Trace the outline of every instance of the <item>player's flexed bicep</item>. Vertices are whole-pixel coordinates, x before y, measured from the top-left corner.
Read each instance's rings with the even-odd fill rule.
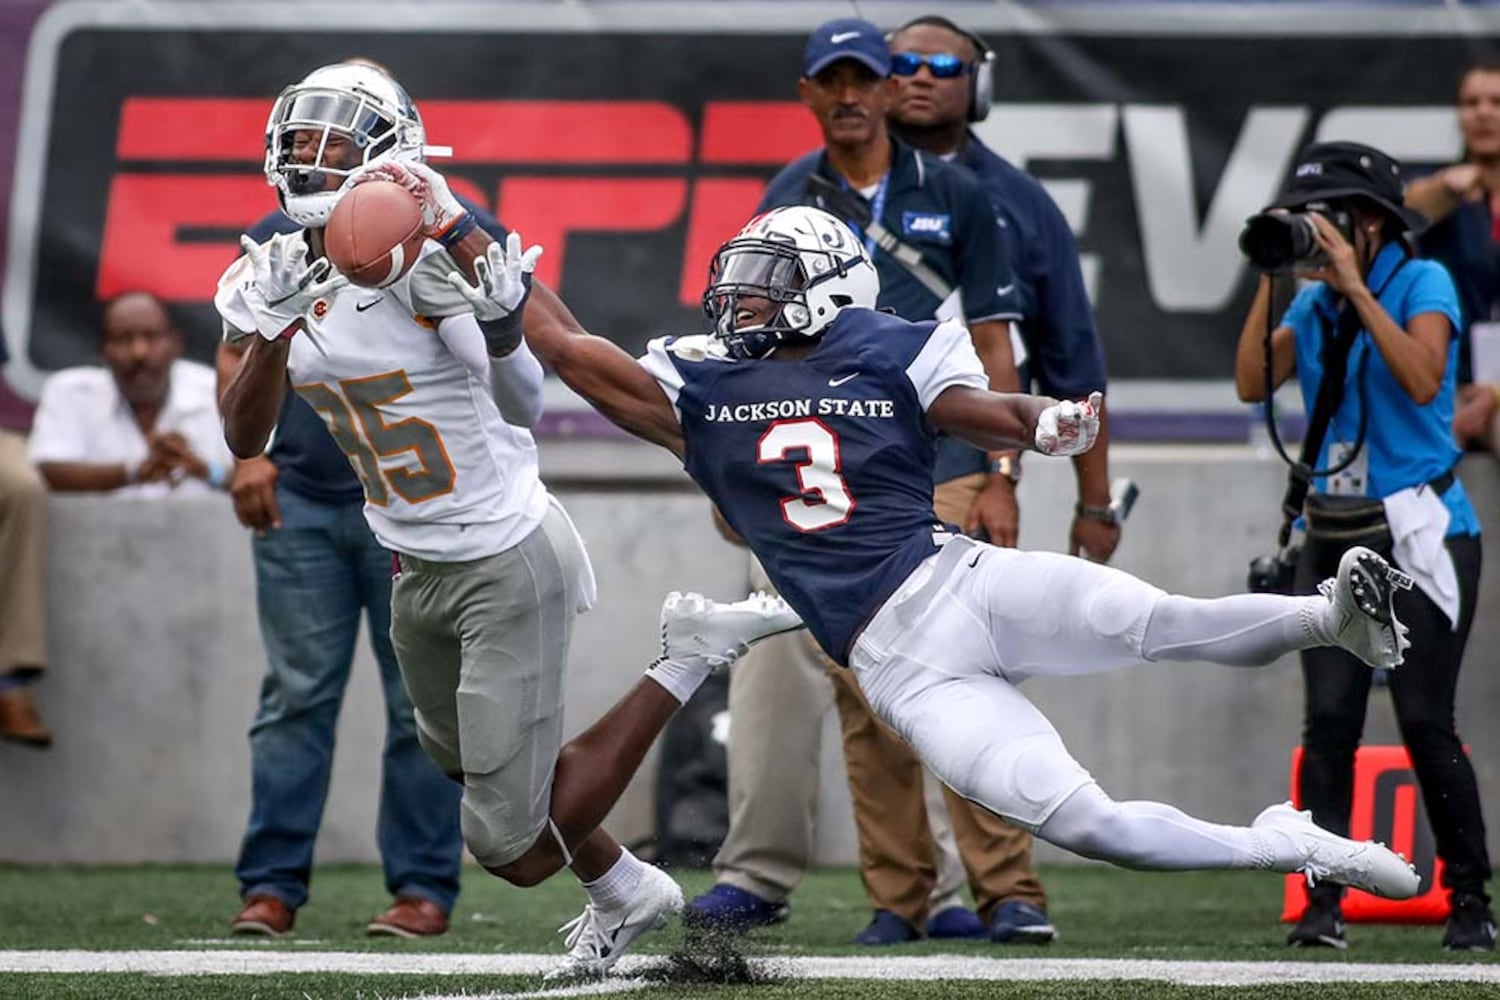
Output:
[[[532,350],[570,387],[614,423],[637,436],[667,448],[680,458],[684,455],[684,440],[676,410],[655,377],[616,344],[585,331],[563,302],[541,282],[535,282],[523,318],[524,335]]]

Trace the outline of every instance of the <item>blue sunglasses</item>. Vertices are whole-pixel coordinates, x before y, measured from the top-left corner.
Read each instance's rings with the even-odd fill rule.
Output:
[[[927,66],[932,76],[939,79],[950,79],[959,77],[970,71],[970,65],[956,55],[945,53],[926,55],[911,53],[902,53],[891,56],[891,75],[906,77],[915,76],[923,65]]]

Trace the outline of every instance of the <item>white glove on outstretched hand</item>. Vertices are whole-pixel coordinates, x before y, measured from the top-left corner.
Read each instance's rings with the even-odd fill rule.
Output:
[[[1086,452],[1092,447],[1099,433],[1099,418],[1103,401],[1103,393],[1093,392],[1086,402],[1065,401],[1046,407],[1038,417],[1034,438],[1036,450],[1042,453],[1055,456],[1072,456]]]
[[[247,235],[241,235],[240,245],[250,264],[251,276],[247,284],[245,301],[254,315],[257,332],[268,341],[277,340],[298,323],[318,299],[331,296],[348,283],[347,277],[332,270],[327,258],[320,258],[309,265],[305,264],[308,248],[300,234],[276,234],[264,244],[257,244]]]
[[[449,230],[467,211],[456,199],[442,175],[423,163],[412,161],[385,161],[358,173],[350,182],[354,185],[371,180],[383,180],[395,182],[408,190],[422,206],[424,235],[435,240]]]
[[[458,271],[448,272],[448,281],[472,307],[475,318],[483,323],[497,321],[511,315],[524,305],[530,289],[530,278],[544,249],[537,244],[522,252],[522,241],[518,232],[509,232],[504,249],[498,242],[490,242],[484,256],[475,259],[476,284],[471,284]]]

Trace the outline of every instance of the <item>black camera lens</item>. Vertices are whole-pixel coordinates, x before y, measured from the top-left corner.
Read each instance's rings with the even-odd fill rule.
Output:
[[[1313,220],[1300,213],[1267,212],[1250,217],[1239,238],[1239,247],[1246,258],[1262,271],[1282,271],[1299,262],[1309,261],[1319,253]]]

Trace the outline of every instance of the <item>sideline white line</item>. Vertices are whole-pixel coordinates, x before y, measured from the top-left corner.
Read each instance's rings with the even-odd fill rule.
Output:
[[[1479,982],[1500,984],[1500,964],[1394,964],[1331,962],[1235,962],[1098,959],[1006,959],[952,955],[885,957],[799,957],[751,959],[753,965],[769,975],[811,979],[954,980],[1087,980],[1144,979],[1191,985],[1247,985],[1286,982]],[[539,975],[555,967],[561,956],[537,954],[274,952],[17,950],[0,952],[0,973],[140,973],[165,976],[330,973],[443,976],[462,975]],[[627,956],[617,968],[622,976],[637,973],[662,961],[652,956]]]

